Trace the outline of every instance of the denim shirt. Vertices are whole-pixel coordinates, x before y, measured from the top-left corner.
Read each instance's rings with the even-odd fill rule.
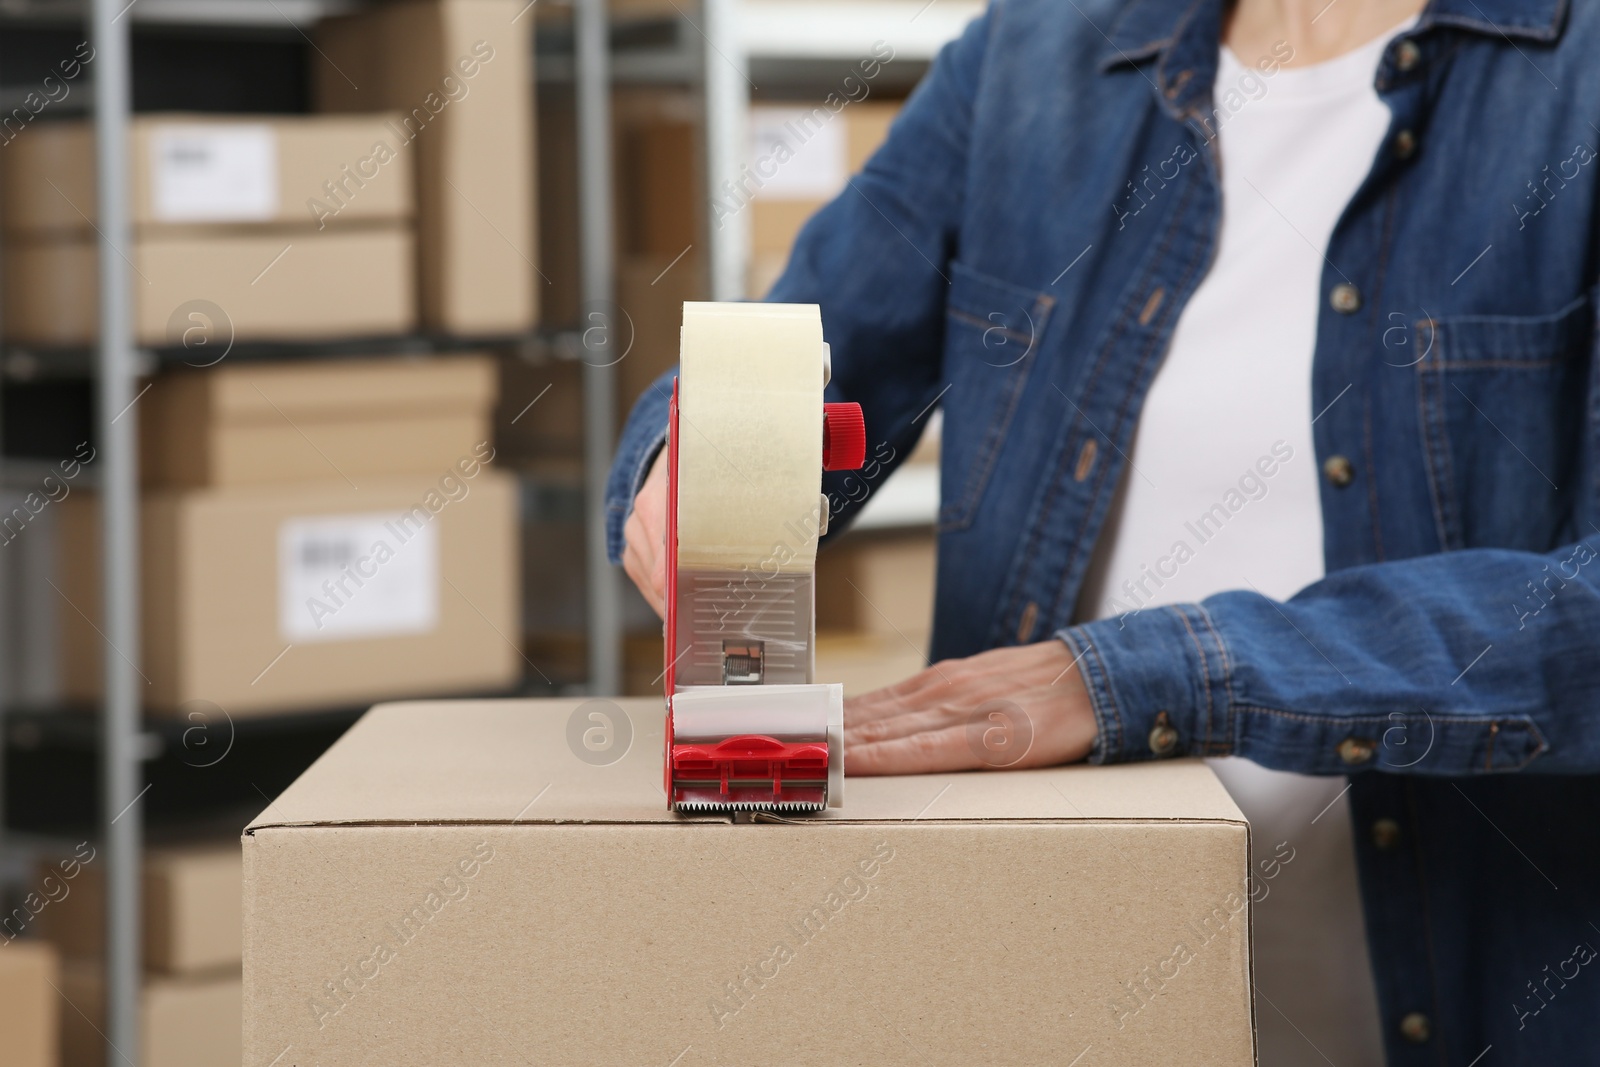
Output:
[[[1600,5],[1550,0],[1436,0],[1383,52],[1374,87],[1393,113],[1388,135],[1325,250],[1310,403],[1321,482],[1326,577],[1282,604],[1247,590],[1074,626],[1074,604],[1129,450],[1142,402],[1181,312],[1215,255],[1221,202],[1212,138],[1223,0],[998,0],[943,52],[861,174],[805,227],[770,300],[819,303],[834,368],[829,398],[860,401],[878,461],[863,474],[826,476],[837,530],[916,440],[933,404],[944,409],[934,658],[1059,637],[1078,659],[1099,726],[1093,762],[1230,754],[1299,773],[1347,775],[1366,920],[1390,1064],[1468,1064],[1547,1063],[1600,1062],[1600,806],[1600,387],[1594,376],[1600,151]],[[659,383],[638,402],[621,442],[608,503],[613,556],[631,500],[665,432],[666,387]]]

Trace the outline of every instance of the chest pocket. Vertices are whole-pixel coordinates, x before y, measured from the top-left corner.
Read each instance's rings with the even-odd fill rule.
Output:
[[[943,500],[938,523],[943,530],[963,529],[971,525],[999,459],[1000,453],[1023,397],[1024,390],[1055,301],[1053,297],[978,272],[959,263],[951,263],[942,369],[946,384],[942,404],[944,418],[941,454]]]
[[[1420,322],[1416,335],[1427,353],[1416,363],[1420,415],[1432,501],[1443,547],[1503,547],[1543,552],[1571,536],[1572,501],[1579,490],[1589,361],[1594,339],[1594,307],[1591,293],[1551,314],[1531,317],[1465,316]]]

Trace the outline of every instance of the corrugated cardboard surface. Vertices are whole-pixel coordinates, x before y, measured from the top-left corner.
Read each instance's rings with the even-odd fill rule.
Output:
[[[530,330],[536,321],[540,287],[534,212],[537,201],[533,160],[532,17],[521,17],[521,0],[401,0],[319,23],[315,36],[323,61],[311,65],[318,110],[335,112],[395,109],[412,120],[414,139],[408,145],[417,169],[418,255],[422,321],[429,330],[460,335],[508,334]],[[486,62],[482,45],[493,51]]]
[[[56,1067],[58,1060],[60,999],[52,984],[60,985],[60,969],[55,950],[48,944],[19,940],[0,943],[0,1062],[10,1067]]]
[[[320,216],[308,209],[307,201],[319,200],[335,208],[323,183],[344,184],[343,205],[327,225],[343,225],[356,220],[409,219],[414,211],[413,179],[408,161],[369,166],[373,176],[351,180],[342,170],[372,156],[375,143],[393,144],[396,138],[390,127],[397,113],[362,116],[287,116],[191,114],[137,115],[129,125],[131,221],[137,227],[163,224],[153,206],[151,156],[152,139],[161,128],[207,126],[267,126],[272,132],[277,161],[278,211],[264,223],[316,224]],[[26,140],[18,139],[0,159],[0,210],[5,228],[15,232],[89,235],[97,211],[92,127],[87,121],[41,123]]]
[[[288,228],[165,228],[136,240],[128,253],[134,273],[132,289],[134,327],[139,344],[178,346],[195,323],[210,331],[203,349],[190,346],[198,366],[216,361],[231,341],[300,341],[409,332],[416,323],[412,229],[406,224],[374,224],[370,227]],[[46,345],[72,345],[92,343],[97,331],[97,250],[91,238],[33,239],[9,243],[4,247],[4,337],[15,342]]]
[[[142,878],[143,958],[147,969],[164,972],[191,973],[220,968],[237,968],[241,958],[240,928],[241,857],[235,841],[216,844],[154,848],[146,851]],[[104,884],[101,866],[88,864],[71,884],[70,893],[41,913],[41,933],[64,954],[73,957],[100,958],[104,947]]]
[[[175,487],[228,486],[309,481],[352,479],[442,471],[489,437],[489,413],[497,390],[495,361],[487,355],[455,355],[438,358],[388,358],[264,364],[228,364],[159,376],[140,402],[142,468],[146,484]]]
[[[285,520],[404,510],[422,504],[445,474],[282,488],[168,491],[145,494],[141,511],[143,646],[140,667],[149,682],[142,695],[149,710],[171,713],[193,699],[214,703],[230,716],[298,708],[360,703],[400,694],[501,689],[520,680],[523,660],[509,639],[517,632],[519,575],[516,480],[500,471],[482,470],[469,480],[465,497],[444,504],[431,521],[439,527],[439,625],[431,632],[292,645],[279,634],[278,531]],[[63,573],[63,592],[76,609],[63,614],[64,686],[72,698],[94,699],[99,693],[103,645],[88,621],[100,617],[95,497],[76,492],[60,505],[64,556],[74,561]]]
[[[783,824],[681,819],[665,811],[660,786],[661,705],[648,699],[580,708],[578,701],[435,702],[375,708],[246,830],[245,1063],[267,1063],[292,1048],[292,1063],[402,1067],[449,1062],[571,1064],[949,1064],[1106,1063],[1252,1064],[1246,888],[1249,829],[1214,777],[1198,762],[848,781],[844,809]],[[605,767],[579,760],[567,743],[569,717],[597,710],[632,729],[627,753]]]
[[[140,996],[140,1067],[232,1067],[240,1062],[241,985],[237,974],[199,978],[147,978]],[[71,1005],[62,1012],[62,1067],[126,1067],[125,1059],[106,1053],[103,970],[99,964],[74,964],[64,969],[62,993]]]

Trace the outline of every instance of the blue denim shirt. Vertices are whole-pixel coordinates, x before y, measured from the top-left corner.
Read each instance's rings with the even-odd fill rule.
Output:
[[[943,54],[861,174],[807,225],[770,300],[819,303],[835,369],[829,397],[861,402],[881,462],[866,475],[827,476],[838,525],[916,440],[931,404],[945,411],[934,657],[1060,636],[1078,656],[1099,725],[1094,762],[1152,759],[1173,726],[1179,754],[1244,756],[1270,768],[1351,776],[1350,800],[1367,925],[1390,1064],[1483,1064],[1600,1062],[1600,805],[1600,384],[1595,378],[1600,122],[1600,5],[1550,0],[1434,0],[1382,56],[1375,87],[1392,112],[1390,131],[1326,249],[1310,405],[1319,465],[1352,473],[1321,480],[1326,577],[1282,604],[1247,590],[1074,626],[1073,606],[1128,453],[1144,396],[1182,310],[1215,255],[1221,206],[1212,125],[1223,0],[996,0]],[[609,500],[613,554],[631,498],[663,434],[667,393],[659,386],[640,399],[622,440]]]

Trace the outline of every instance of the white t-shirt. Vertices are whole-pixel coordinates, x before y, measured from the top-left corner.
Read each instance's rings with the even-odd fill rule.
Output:
[[[1318,472],[1312,438],[1311,371],[1326,251],[1336,221],[1366,175],[1389,126],[1390,114],[1372,87],[1380,54],[1401,28],[1321,65],[1263,73],[1223,49],[1215,87],[1223,214],[1216,260],[1180,316],[1169,351],[1149,390],[1126,472],[1078,605],[1079,620],[1109,617],[1148,606],[1199,600],[1216,592],[1248,588],[1282,600],[1324,576]],[[1265,1067],[1330,1060],[1342,1067],[1383,1063],[1377,1010],[1361,916],[1344,779],[1273,772],[1238,758],[1211,763],[1251,822],[1257,858],[1269,858],[1280,841],[1295,849],[1254,912],[1260,1063]]]

